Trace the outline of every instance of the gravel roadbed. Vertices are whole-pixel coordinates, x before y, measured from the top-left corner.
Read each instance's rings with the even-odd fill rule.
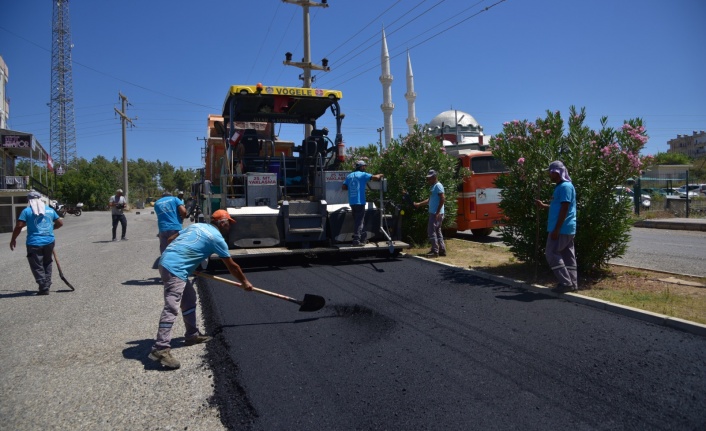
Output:
[[[0,414],[2,429],[21,430],[69,429],[74,430],[219,430],[224,429],[213,397],[214,385],[203,345],[183,346],[184,327],[180,317],[174,328],[173,353],[183,366],[177,370],[167,370],[147,358],[156,333],[163,302],[162,287],[156,265],[159,252],[156,216],[148,209],[128,212],[128,241],[111,242],[111,218],[109,212],[85,212],[79,218],[68,214],[62,228],[56,231],[56,251],[65,277],[77,290],[69,292],[55,266],[50,296],[36,296],[36,286],[26,259],[25,243],[26,233],[20,234],[15,252],[9,249],[10,233],[0,234],[0,254],[3,281],[0,285]],[[199,303],[199,321],[204,322]]]

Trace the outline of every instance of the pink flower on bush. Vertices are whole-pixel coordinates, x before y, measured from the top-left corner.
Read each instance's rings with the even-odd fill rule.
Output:
[[[524,157],[520,157],[517,162],[521,167],[524,164],[525,160],[525,158]]]

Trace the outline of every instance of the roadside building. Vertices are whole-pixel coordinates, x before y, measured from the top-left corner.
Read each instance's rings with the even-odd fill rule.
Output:
[[[679,153],[684,154],[692,158],[697,158],[706,156],[706,132],[702,130],[698,132],[693,131],[692,135],[677,135],[677,138],[668,141],[669,148],[668,153]]]
[[[692,165],[653,165],[643,171],[643,179],[646,178],[664,180],[679,180],[684,181],[689,170],[692,169]]]
[[[0,56],[0,233],[11,232],[20,213],[27,205],[27,194],[30,189],[35,189],[44,195],[48,195],[48,178],[51,167],[51,159],[49,155],[31,133],[6,129],[9,116],[9,103],[6,96],[6,87],[9,75],[7,66]],[[16,175],[16,159],[29,159],[30,170],[29,175]]]

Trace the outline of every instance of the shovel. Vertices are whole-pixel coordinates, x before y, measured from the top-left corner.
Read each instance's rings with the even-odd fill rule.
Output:
[[[52,250],[53,255],[60,277],[65,284],[72,290],[70,291],[75,291],[75,289],[69,281],[65,278],[58,260],[55,250]]]
[[[324,307],[325,303],[325,299],[322,297],[317,295],[305,294],[304,299],[300,301],[300,300],[276,293],[253,287],[253,291],[298,304],[300,305],[299,312],[310,312],[317,311]],[[241,283],[224,278],[201,272],[196,272],[195,275],[198,276],[211,279],[229,284],[240,287],[242,287]]]

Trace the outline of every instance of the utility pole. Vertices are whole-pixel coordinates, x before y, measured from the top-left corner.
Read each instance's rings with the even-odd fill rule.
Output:
[[[54,164],[65,171],[77,159],[72,70],[71,50],[73,47],[69,19],[69,0],[55,0],[53,3],[51,69],[50,118],[50,153]]]
[[[384,126],[376,129],[379,134],[379,138],[380,154],[382,155],[383,150],[382,141],[382,133],[384,130]]]
[[[129,202],[128,169],[127,148],[126,143],[126,126],[129,122],[131,127],[135,127],[132,121],[126,114],[126,111],[128,103],[127,97],[123,95],[119,91],[119,97],[122,102],[122,110],[120,111],[116,108],[114,108],[115,112],[121,117],[122,129],[122,147],[123,169],[124,193],[125,199],[129,206]],[[136,116],[133,120],[137,120]]]
[[[292,62],[292,52],[286,52],[284,65],[293,66],[303,69],[303,74],[299,74],[299,79],[303,81],[302,88],[311,88],[314,79],[311,75],[311,70],[330,71],[330,67],[328,67],[328,59],[324,58],[321,61],[321,65],[311,64],[310,41],[310,30],[309,7],[328,7],[327,0],[321,0],[321,2],[313,2],[309,0],[282,0],[283,2],[297,5],[303,7],[303,24],[304,56],[301,62]],[[305,138],[309,136],[311,132],[311,125],[306,124],[305,127]]]
[[[209,138],[207,137],[201,137],[203,138],[196,137],[196,140],[200,140],[203,141],[203,146],[201,150],[201,161],[204,166],[206,165],[206,155],[208,146],[208,142]]]

